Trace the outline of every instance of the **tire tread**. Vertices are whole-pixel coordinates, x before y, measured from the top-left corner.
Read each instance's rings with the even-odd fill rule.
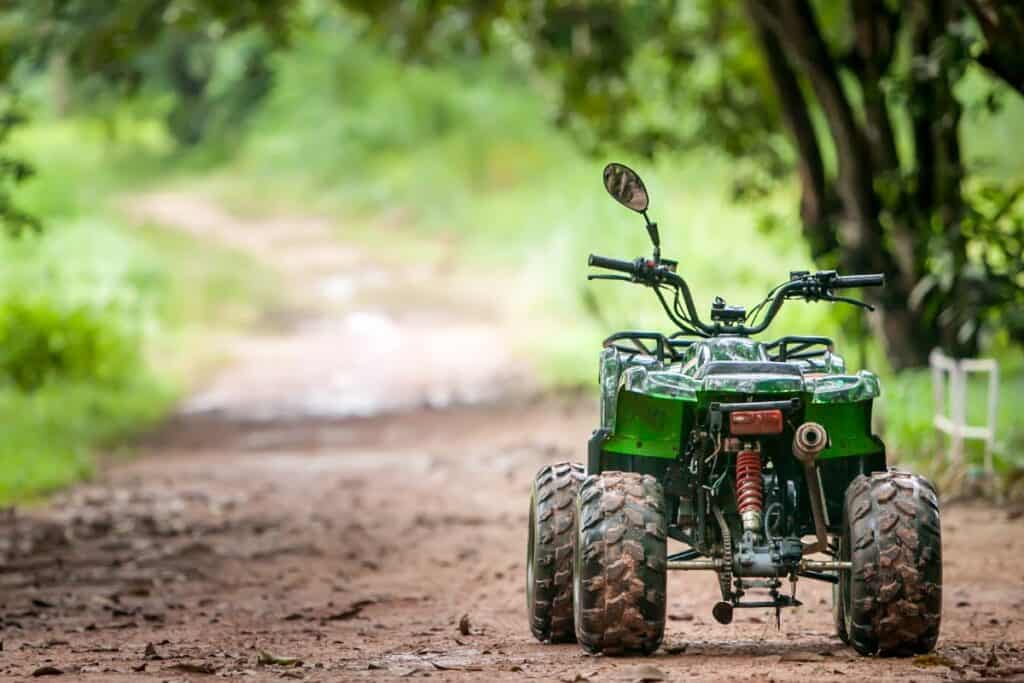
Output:
[[[906,472],[890,470],[860,476],[850,484],[845,501],[853,567],[850,578],[849,604],[844,605],[849,642],[861,654],[878,654],[884,656],[904,656],[927,653],[934,649],[940,631],[942,580],[940,516],[934,487],[923,478]]]
[[[580,518],[585,520],[578,532],[576,638],[587,652],[611,655],[650,654],[660,646],[664,635],[666,604],[666,542],[667,528],[664,512],[662,487],[653,476],[624,472],[606,472],[586,478],[580,491]]]
[[[575,638],[573,611],[573,593],[574,547],[576,532],[576,497],[584,475],[583,465],[576,463],[564,462],[543,467],[535,476],[532,494],[530,519],[536,525],[533,531],[535,535],[533,586],[527,585],[527,603],[531,632],[541,642],[572,642]]]

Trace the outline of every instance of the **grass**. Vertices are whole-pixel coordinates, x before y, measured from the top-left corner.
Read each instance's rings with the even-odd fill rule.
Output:
[[[30,393],[26,393],[5,389],[0,392],[0,409],[6,417],[0,428],[0,503],[7,504],[29,500],[90,476],[94,468],[93,454],[97,448],[111,446],[128,436],[145,429],[164,415],[176,396],[172,386],[151,376],[144,376],[126,383],[108,384],[56,382]]]
[[[938,433],[933,426],[935,410],[930,373],[921,369],[902,373],[885,384],[880,404],[880,429],[884,435],[891,459],[941,480],[964,476],[969,479],[981,476],[985,447],[982,441],[970,440],[965,443],[965,459],[962,467],[953,467],[949,460],[950,439]],[[1001,480],[1008,481],[1018,476],[1024,468],[1020,455],[1024,450],[1024,430],[1020,428],[1017,405],[1013,399],[1024,391],[1024,369],[1018,356],[1011,355],[1000,367],[1000,392],[996,417],[996,441],[993,457],[995,471]],[[967,409],[968,425],[983,426],[987,419],[987,375],[973,375],[969,377]],[[948,391],[943,411],[948,415]]]

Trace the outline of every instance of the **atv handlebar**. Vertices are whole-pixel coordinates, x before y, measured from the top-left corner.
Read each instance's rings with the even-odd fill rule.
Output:
[[[637,275],[637,266],[636,262],[617,259],[590,254],[587,265],[622,272],[632,276]]]
[[[694,305],[691,292],[685,280],[674,272],[674,261],[672,267],[650,260],[639,258],[634,261],[627,261],[591,254],[587,262],[591,266],[620,272],[629,276],[628,280],[653,287],[666,312],[672,321],[685,331],[700,335],[713,335],[722,333],[744,335],[758,334],[769,326],[787,298],[802,298],[808,301],[822,300],[852,303],[871,308],[862,302],[833,295],[835,289],[878,287],[885,285],[885,274],[868,274],[841,276],[834,270],[811,273],[807,271],[790,272],[790,279],[775,289],[770,299],[770,305],[762,322],[753,326],[715,322],[710,325],[701,321]],[[682,295],[686,315],[676,306],[674,315],[659,290],[660,285],[668,285],[677,289],[677,296]],[[607,276],[612,279],[628,279]],[[745,319],[741,317],[737,320],[741,322]]]
[[[836,276],[834,283],[834,288],[884,287],[885,283],[885,278],[884,274],[864,274],[860,275]]]

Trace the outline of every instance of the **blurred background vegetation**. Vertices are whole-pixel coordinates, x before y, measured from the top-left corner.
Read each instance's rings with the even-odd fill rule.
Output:
[[[1003,366],[997,466],[1010,482],[1021,469],[1024,438],[1012,397],[1024,389],[1024,161],[1014,144],[1024,136],[1024,14],[1013,2],[947,0],[811,2],[793,0],[608,2],[597,1],[142,0],[132,3],[44,0],[6,3],[0,17],[0,218],[6,231],[0,246],[0,501],[38,494],[88,474],[94,448],[113,445],[164,416],[194,374],[209,330],[252,324],[273,297],[272,275],[232,254],[156,226],[136,226],[121,206],[126,195],[156,186],[199,186],[242,214],[292,210],[337,216],[345,238],[412,259],[432,258],[437,243],[463,267],[501,273],[502,305],[524,322],[521,343],[551,388],[592,386],[599,340],[613,328],[664,328],[662,315],[644,290],[585,282],[587,253],[632,257],[649,250],[640,222],[602,195],[599,169],[612,158],[642,170],[668,256],[677,257],[700,303],[719,293],[732,303],[752,303],[793,269],[837,267],[846,272],[886,271],[890,282],[870,323],[857,312],[826,306],[789,307],[774,331],[831,334],[853,368],[868,366],[883,375],[885,390],[877,421],[894,457],[933,473],[941,443],[934,433],[926,356],[936,346],[958,356],[994,355]],[[972,418],[985,408],[978,385]]]

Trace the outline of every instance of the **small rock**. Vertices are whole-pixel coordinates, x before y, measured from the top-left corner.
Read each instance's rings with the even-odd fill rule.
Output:
[[[269,666],[267,665],[294,667],[301,666],[303,662],[301,659],[294,657],[283,657],[270,654],[264,651],[260,651],[258,655],[257,664],[261,666]]]
[[[32,675],[33,677],[52,676],[64,675],[64,671],[54,666],[43,666],[33,671]]]
[[[652,683],[667,680],[666,675],[661,670],[654,666],[649,664],[644,664],[633,667],[629,667],[618,670],[614,673],[614,680],[627,681],[633,683]]]
[[[216,673],[217,667],[211,663],[203,662],[181,662],[165,668],[165,670],[174,670],[187,673],[204,674],[211,675]]]
[[[806,651],[796,651],[782,654],[779,661],[788,662],[819,662],[824,661],[825,657],[819,653]]]
[[[468,614],[463,614],[459,621],[459,632],[464,636],[469,636],[471,633],[471,624],[470,619]]]
[[[350,604],[348,607],[341,611],[326,617],[327,621],[342,621],[354,618],[360,614],[365,607],[376,603],[376,600],[371,598],[358,600]]]
[[[577,671],[573,676],[565,676],[559,679],[563,683],[579,683],[590,679]]]
[[[914,666],[925,668],[926,667],[935,667],[939,666],[950,667],[956,666],[954,662],[948,658],[940,654],[934,652],[929,654],[918,655],[913,658],[913,662]]]

